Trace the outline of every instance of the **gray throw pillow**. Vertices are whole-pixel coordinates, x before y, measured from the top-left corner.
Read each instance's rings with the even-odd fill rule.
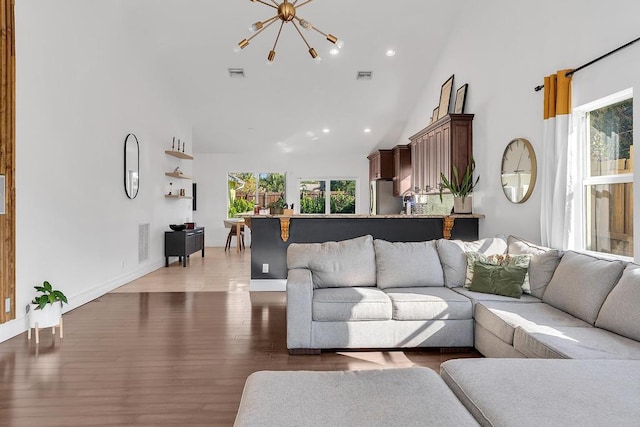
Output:
[[[541,299],[562,257],[562,251],[537,245],[515,236],[510,235],[507,239],[508,249],[508,254],[526,254],[531,255],[529,266],[529,274],[530,294]]]
[[[376,286],[376,269],[375,254],[372,236],[368,235],[352,239],[336,242],[312,243],[308,244],[292,243],[287,249],[287,261],[288,269],[305,268],[311,270],[313,283],[315,288],[343,287]]]
[[[442,268],[436,247],[435,241],[415,242],[389,242],[384,240],[376,239],[374,245],[376,255],[377,277],[377,286],[382,289],[401,287],[411,287],[444,286],[444,278]]]
[[[640,341],[640,266],[633,264],[629,264],[626,268],[618,283],[608,295],[600,311],[595,324],[596,327],[602,328],[634,340]]]
[[[506,254],[507,246],[506,238],[501,237],[487,238],[475,241],[469,242],[458,240],[451,240],[441,239],[437,240],[436,245],[444,273],[445,285],[450,288],[464,286],[465,282],[467,267],[467,259],[466,252],[477,252],[486,255]]]
[[[594,324],[604,301],[611,290],[619,280],[625,267],[625,262],[614,260],[610,260],[571,251],[566,251],[542,297],[543,302],[547,303],[589,323]]]

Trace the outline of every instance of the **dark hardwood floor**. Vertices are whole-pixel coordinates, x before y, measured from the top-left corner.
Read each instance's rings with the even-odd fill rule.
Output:
[[[181,290],[190,282],[202,288],[202,280],[194,276],[208,277],[217,284],[207,291],[157,292],[134,292],[136,282],[65,314],[64,340],[51,336],[50,328],[42,331],[39,345],[27,340],[26,333],[0,344],[0,425],[23,426],[70,426],[119,425],[232,426],[246,377],[257,370],[341,370],[394,368],[419,365],[437,369],[442,361],[458,357],[478,357],[477,353],[442,353],[438,350],[396,351],[349,351],[325,352],[318,356],[289,356],[286,349],[285,293],[249,293],[247,289],[248,274],[250,258],[249,253],[224,253],[221,248],[207,248],[207,257],[191,259],[192,265],[184,269],[175,264],[138,280],[146,286],[167,281],[167,275],[175,282],[175,288]],[[227,275],[228,289],[224,290],[219,271]]]

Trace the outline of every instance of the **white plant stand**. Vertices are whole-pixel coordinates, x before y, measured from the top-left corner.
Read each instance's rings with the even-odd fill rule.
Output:
[[[48,304],[42,309],[36,309],[38,306],[34,304],[30,304],[29,311],[29,319],[28,340],[31,340],[31,330],[35,328],[35,338],[36,344],[39,344],[39,330],[44,328],[51,327],[52,329],[52,334],[55,335],[55,330],[58,326],[60,330],[60,338],[63,339],[62,303],[58,301],[58,302],[52,304]]]

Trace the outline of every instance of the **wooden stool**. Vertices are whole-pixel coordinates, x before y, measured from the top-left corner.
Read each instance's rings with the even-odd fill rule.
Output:
[[[228,234],[225,246],[225,250],[230,249],[232,237],[237,237],[237,225],[233,225],[230,229],[229,234]],[[241,225],[240,228],[240,246],[241,250],[245,248],[244,235],[244,225]]]

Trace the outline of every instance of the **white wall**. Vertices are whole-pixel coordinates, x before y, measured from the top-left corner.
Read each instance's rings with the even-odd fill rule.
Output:
[[[640,3],[623,0],[608,1],[590,0],[541,1],[515,2],[508,0],[494,0],[490,2],[468,2],[465,12],[460,14],[458,21],[434,68],[429,73],[429,82],[404,132],[407,137],[423,128],[434,107],[438,104],[441,85],[451,74],[455,74],[454,91],[464,83],[469,83],[465,112],[474,114],[474,154],[481,183],[474,193],[474,211],[487,215],[480,223],[480,235],[514,234],[540,242],[540,190],[537,186],[528,202],[518,205],[510,203],[502,194],[500,182],[500,168],[503,151],[508,142],[517,137],[524,137],[531,142],[539,158],[542,148],[542,114],[543,92],[534,92],[534,87],[543,83],[543,77],[561,69],[577,67],[637,37],[640,12]],[[616,81],[619,67],[627,68],[638,80],[640,64],[639,48],[635,46],[619,53],[616,60],[609,58],[577,74],[576,81],[588,80],[586,84],[601,87],[603,94],[631,81]],[[589,77],[596,68],[603,72],[598,77]],[[556,16],[546,16],[551,10]]]
[[[210,154],[198,153],[194,154],[194,173],[197,179],[197,210],[194,214],[194,220],[200,226],[205,226],[206,246],[224,246],[229,229],[224,228],[223,221],[227,215],[227,172],[286,172],[287,204],[294,203],[298,212],[297,190],[300,178],[333,178],[357,180],[357,198],[356,213],[368,213],[369,204],[368,181],[368,152],[361,155],[337,155],[337,153],[328,153],[324,155],[302,155],[294,153],[261,153],[255,152],[241,155],[227,154]]]
[[[169,223],[182,222],[191,217],[190,203],[185,200],[167,200],[163,196],[168,185],[164,172],[173,170],[177,163],[163,153],[174,135],[190,141],[192,128],[181,119],[174,103],[163,95],[166,84],[155,77],[152,65],[128,35],[130,29],[123,19],[119,2],[87,2],[82,0],[61,2],[41,1],[16,1],[17,98],[16,173],[17,224],[16,283],[17,320],[0,325],[0,342],[25,330],[24,306],[35,296],[34,286],[48,280],[68,296],[72,309],[112,289],[163,265],[163,233]],[[135,132],[140,143],[140,191],[136,200],[127,199],[123,186],[123,144],[125,135]],[[138,264],[138,225],[142,223],[150,223],[150,256],[148,261]],[[186,162],[181,168],[188,174],[193,167]]]

